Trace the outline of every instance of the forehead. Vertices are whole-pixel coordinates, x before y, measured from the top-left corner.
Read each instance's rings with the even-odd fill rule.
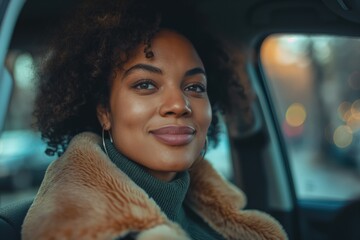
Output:
[[[195,50],[191,42],[183,35],[175,31],[166,29],[162,29],[154,36],[151,42],[154,47],[160,47],[165,44],[166,45],[174,47],[186,48],[193,49]]]
[[[151,45],[150,50],[154,53],[154,57],[150,58],[146,58],[144,52],[145,44],[141,44],[134,50],[133,54],[129,60],[125,65],[125,67],[133,64],[136,62],[157,62],[159,61],[164,62],[168,61],[175,62],[186,61],[190,65],[195,65],[203,67],[203,64],[196,50],[192,44],[187,38],[180,34],[172,30],[162,29],[155,35],[151,41]]]

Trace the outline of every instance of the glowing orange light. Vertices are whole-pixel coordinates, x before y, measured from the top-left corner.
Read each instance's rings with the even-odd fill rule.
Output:
[[[298,103],[294,103],[287,109],[285,118],[288,125],[292,127],[298,127],[304,124],[307,115],[306,112],[305,108],[302,104]]]
[[[351,108],[351,104],[352,103],[344,101],[346,102],[342,102],[339,106],[337,110],[340,117],[343,121],[346,121],[348,112]]]

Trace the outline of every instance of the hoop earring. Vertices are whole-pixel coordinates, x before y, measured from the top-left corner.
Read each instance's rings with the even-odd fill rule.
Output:
[[[110,130],[108,130],[109,138],[111,143],[113,143],[113,140]]]
[[[106,147],[105,140],[105,131],[107,131],[110,139],[110,142],[113,143],[112,135],[111,134],[109,130],[105,130],[105,128],[103,125],[102,130],[102,142],[104,149],[105,152],[108,157],[109,157],[109,155]]]

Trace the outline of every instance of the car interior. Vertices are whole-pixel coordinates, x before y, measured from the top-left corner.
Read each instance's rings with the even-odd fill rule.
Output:
[[[223,175],[246,193],[248,202],[246,208],[262,210],[273,216],[282,224],[290,240],[360,239],[360,231],[356,226],[360,219],[360,22],[360,2],[355,0],[197,0],[191,2],[208,20],[208,28],[226,44],[239,74],[241,83],[248,98],[244,100],[235,93],[239,90],[232,87],[228,93],[233,95],[228,112],[222,116],[223,132],[217,148],[210,150],[206,156]],[[55,158],[44,155],[45,145],[42,141],[39,133],[32,129],[32,104],[36,91],[36,69],[40,66],[49,40],[61,22],[80,1],[76,0],[49,1],[41,0],[23,0],[17,1],[1,0],[0,5],[0,153],[0,235],[2,239],[20,239],[21,225],[48,165]],[[223,159],[220,163],[211,159]]]

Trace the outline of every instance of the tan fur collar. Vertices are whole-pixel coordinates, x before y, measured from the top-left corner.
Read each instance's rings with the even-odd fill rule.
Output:
[[[161,211],[154,201],[140,188],[111,162],[100,147],[100,139],[97,135],[90,133],[83,133],[73,138],[65,154],[50,165],[37,195],[24,221],[22,236],[25,240],[34,239],[38,240],[45,239],[113,239],[120,236],[124,236],[132,232],[140,232],[136,239],[142,240],[163,239],[189,239],[187,235],[177,224],[170,221]],[[255,211],[241,210],[246,202],[244,194],[235,187],[221,178],[206,161],[199,161],[191,172],[191,183],[186,202],[216,230],[228,239],[286,239],[286,235],[279,224],[268,215]]]
[[[202,161],[195,166],[190,173],[191,179],[190,189],[186,200],[188,204],[196,212],[214,229],[221,233],[227,239],[254,239],[258,240],[268,239],[287,239],[286,235],[280,224],[268,214],[254,210],[242,210],[246,204],[246,198],[243,192],[220,176],[207,161]]]

